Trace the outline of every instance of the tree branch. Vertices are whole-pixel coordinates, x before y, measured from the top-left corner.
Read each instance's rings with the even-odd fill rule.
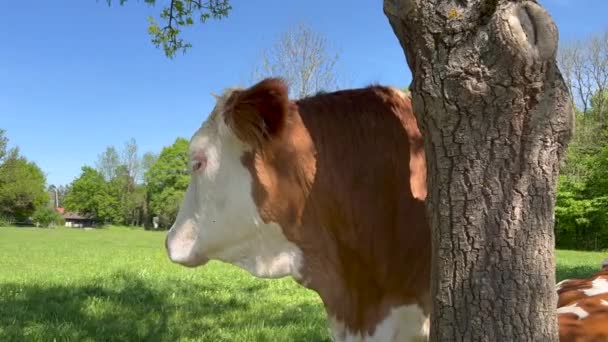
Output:
[[[170,58],[174,57],[176,52],[180,50],[185,53],[187,49],[191,47],[190,43],[180,38],[180,26],[192,26],[195,22],[194,15],[195,10],[200,13],[198,20],[202,23],[206,22],[209,18],[220,19],[227,16],[232,8],[230,5],[230,0],[210,0],[206,2],[202,0],[171,0],[168,6],[162,9],[160,17],[168,23],[161,28],[156,22],[153,17],[149,17],[148,33],[152,36],[151,41],[157,47],[162,46],[166,56]],[[156,4],[156,0],[144,0],[145,3],[153,6]],[[129,0],[119,0],[121,6]],[[112,0],[107,0],[108,5],[111,5]]]

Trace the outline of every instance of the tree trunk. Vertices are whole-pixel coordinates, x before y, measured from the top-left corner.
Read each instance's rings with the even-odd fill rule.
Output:
[[[427,209],[433,236],[431,341],[557,341],[554,245],[554,204],[560,163],[571,136],[574,121],[571,98],[556,63],[558,32],[548,13],[534,1],[498,0],[384,0],[384,11],[403,49],[413,75],[412,90],[414,110],[425,139],[425,148],[428,167],[428,186]]]

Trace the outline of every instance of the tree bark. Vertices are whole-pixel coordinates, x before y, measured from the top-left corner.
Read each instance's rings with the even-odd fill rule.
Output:
[[[557,29],[548,13],[536,1],[508,0],[384,0],[384,12],[400,42],[413,75],[411,87],[414,110],[424,136],[428,171],[427,209],[433,236],[431,341],[557,341],[554,245],[554,205],[560,162],[571,137],[574,121],[571,98],[556,63]]]

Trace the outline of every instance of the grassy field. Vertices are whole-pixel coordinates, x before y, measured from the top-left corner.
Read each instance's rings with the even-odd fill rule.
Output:
[[[213,262],[203,269],[189,269],[169,263],[163,249],[164,233],[123,228],[91,231],[63,228],[51,230],[28,228],[0,228],[0,341],[21,341],[26,340],[49,341],[107,341],[111,340],[130,341],[188,341],[329,341],[322,304],[316,294],[300,287],[290,278],[272,281],[256,279],[235,267]]]
[[[0,341],[38,340],[43,341],[97,341],[102,340],[141,341],[188,341],[330,341],[322,305],[316,294],[297,285],[292,279],[270,280],[256,279],[235,267],[215,262],[202,269],[189,269],[169,263],[163,250],[164,233],[143,231],[138,229],[118,228],[85,231],[76,229],[60,228],[50,230],[29,228],[0,228]],[[558,251],[558,280],[568,277],[585,276],[597,270],[604,254],[564,251]]]

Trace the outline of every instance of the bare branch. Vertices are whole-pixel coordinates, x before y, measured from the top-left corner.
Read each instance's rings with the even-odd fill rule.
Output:
[[[255,66],[251,77],[253,82],[257,81],[262,78],[274,76],[284,78],[290,87],[290,97],[301,98],[322,91],[329,91],[337,89],[339,83],[336,68],[339,55],[330,53],[326,39],[320,34],[303,24],[299,24],[283,33],[275,44],[271,48],[262,50],[260,63]]]
[[[591,36],[584,40],[571,41],[566,43],[559,51],[559,63],[576,104],[584,115],[594,115],[601,123],[601,128],[607,127],[608,98],[606,94],[608,91],[608,30],[600,34]]]

